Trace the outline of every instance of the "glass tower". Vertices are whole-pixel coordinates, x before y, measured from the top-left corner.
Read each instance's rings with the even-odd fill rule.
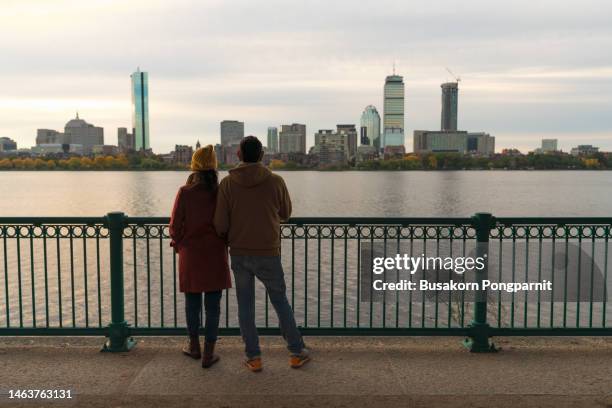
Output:
[[[381,125],[380,116],[375,106],[371,105],[365,106],[365,108],[361,116],[360,123],[361,128],[366,130],[362,134],[362,139],[361,144],[370,144],[376,147],[377,151],[381,147],[380,140],[380,129]],[[363,143],[367,141],[370,143]]]
[[[150,149],[149,120],[148,99],[148,73],[138,70],[131,74],[131,81],[132,103],[133,107],[132,116],[132,120],[134,140],[134,149],[138,151]]]
[[[403,77],[395,74],[386,77],[384,88],[384,96],[383,133],[387,133],[387,129],[394,129],[394,131],[390,133],[403,135],[404,127],[404,86]],[[380,147],[383,148],[387,145],[390,145],[384,139]],[[394,143],[399,140],[393,140]],[[404,144],[402,140],[402,145]]]
[[[271,153],[277,153],[279,149],[278,148],[278,128],[276,127],[268,127],[267,132],[267,143],[268,151]]]
[[[458,82],[451,82],[441,84],[442,94],[441,128],[444,131],[456,131],[458,126],[457,122],[458,114]]]

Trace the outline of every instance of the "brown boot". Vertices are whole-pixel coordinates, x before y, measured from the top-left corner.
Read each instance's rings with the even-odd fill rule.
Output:
[[[189,341],[187,345],[183,347],[182,352],[186,355],[194,359],[198,359],[201,358],[201,348],[198,336],[190,336]]]
[[[215,342],[210,342],[206,341],[204,345],[204,351],[202,361],[202,367],[204,368],[208,368],[212,366],[214,364],[219,361],[219,356],[214,354]]]

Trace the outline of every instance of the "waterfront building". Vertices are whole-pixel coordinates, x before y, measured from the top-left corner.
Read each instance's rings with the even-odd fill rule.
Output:
[[[269,153],[276,153],[280,150],[278,145],[279,144],[278,137],[278,128],[276,127],[268,127],[267,132],[267,148]]]
[[[380,116],[376,108],[372,105],[367,105],[362,113],[360,121],[361,137],[361,145],[371,145],[380,150],[381,145],[380,137],[381,129],[381,121]]]
[[[84,120],[80,118],[77,111],[76,117],[66,123],[64,131],[64,140],[62,144],[68,144],[81,145],[83,149],[83,154],[90,154],[94,145],[104,145],[104,132],[102,127],[98,127],[88,123]]]
[[[349,137],[348,133],[344,132],[335,131],[331,129],[323,129],[315,133],[315,145],[311,148],[309,153],[312,155],[318,155],[319,165],[327,165],[346,164],[350,158],[349,147]]]
[[[135,139],[133,133],[128,133],[127,128],[121,126],[118,130],[117,135],[118,141],[117,146],[121,152],[127,152],[135,150]]]
[[[384,148],[383,152],[383,156],[385,160],[397,158],[403,158],[405,154],[405,146],[403,145],[389,145]]]
[[[131,74],[132,119],[132,131],[135,140],[134,145],[136,151],[150,151],[149,119],[148,98],[148,73],[138,70]]]
[[[55,130],[49,129],[37,129],[36,145],[47,144],[63,144],[67,142],[64,133],[59,132]]]
[[[244,122],[233,120],[223,120],[220,124],[220,132],[221,144],[222,146],[239,145],[241,141],[244,137]]]
[[[482,132],[452,131],[437,131],[415,130],[413,137],[413,151],[418,154],[434,152],[449,152],[465,154],[492,155],[495,150],[495,138],[486,133]]]
[[[32,147],[31,150],[31,154],[35,156],[58,155],[64,154],[83,155],[83,146],[79,144],[39,144]]]
[[[306,125],[294,123],[290,125],[281,125],[281,129],[279,133],[279,153],[299,153],[306,154]]]
[[[201,148],[201,143],[200,145],[199,139],[196,143],[195,150],[196,148],[196,150]]]
[[[193,147],[186,145],[175,145],[174,156],[174,161],[179,164],[186,165],[190,163],[193,155]]]
[[[381,146],[384,151],[384,147],[389,146],[405,146],[405,139],[404,130],[401,128],[389,127],[384,129],[384,133],[382,137],[382,141]]]
[[[348,146],[348,158],[351,159],[356,157],[358,144],[357,141],[357,132],[356,128],[354,124],[337,124],[337,133],[342,135],[346,135]]]
[[[357,152],[357,161],[359,162],[373,160],[377,158],[378,156],[378,150],[375,146],[369,145],[362,145],[358,147]]]
[[[599,152],[599,148],[591,145],[578,145],[578,146],[571,149],[571,155],[576,156],[581,156],[597,154]]]
[[[91,152],[94,156],[95,155],[114,156],[118,154],[118,146],[112,145],[94,145]]]
[[[541,150],[543,153],[556,152],[558,151],[558,139],[542,139],[541,144]]]
[[[238,157],[238,152],[240,147],[239,143],[227,146],[222,146],[222,162],[227,165],[234,165],[239,163],[240,161]]]
[[[442,94],[441,131],[456,131],[458,128],[458,82],[441,83]]]
[[[383,124],[383,134],[387,134],[387,129],[400,129],[400,131],[395,131],[390,133],[397,135],[400,133],[403,134],[405,128],[404,119],[404,86],[403,77],[395,74],[386,77],[384,88],[384,101]],[[394,143],[399,141],[400,139],[392,137],[388,140]],[[388,144],[383,137],[383,143],[381,143],[381,149]],[[403,136],[401,139],[403,145]]]
[[[0,152],[14,151],[17,150],[17,143],[13,140],[7,137],[0,137]]]

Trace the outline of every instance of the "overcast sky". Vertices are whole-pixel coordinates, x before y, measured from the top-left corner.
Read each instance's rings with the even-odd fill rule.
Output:
[[[417,1],[233,1],[137,0],[124,1],[0,0],[0,136],[12,137],[23,148],[34,144],[37,127],[61,130],[78,109],[81,118],[105,129],[105,143],[117,144],[116,127],[131,127],[130,74],[138,66],[149,73],[151,145],[156,152],[167,152],[176,144],[219,143],[219,122],[227,118],[245,121],[245,132],[265,139],[266,127],[295,122],[306,124],[309,146],[317,129],[332,128],[338,123],[358,123],[363,107],[373,103],[382,115],[382,93],[385,76],[391,73],[393,61],[406,84],[405,120],[407,149],[412,150],[412,130],[440,128],[440,83],[450,79],[446,66],[462,77],[459,99],[459,127],[464,130],[489,132],[496,137],[496,150],[513,146],[525,151],[538,147],[541,138],[557,136],[564,151],[581,142],[612,150],[612,4],[609,0]]]

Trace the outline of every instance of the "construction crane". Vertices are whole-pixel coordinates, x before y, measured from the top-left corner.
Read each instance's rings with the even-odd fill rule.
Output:
[[[447,72],[453,77],[458,84],[461,80],[461,79],[458,75],[457,77],[448,67],[446,68]]]

